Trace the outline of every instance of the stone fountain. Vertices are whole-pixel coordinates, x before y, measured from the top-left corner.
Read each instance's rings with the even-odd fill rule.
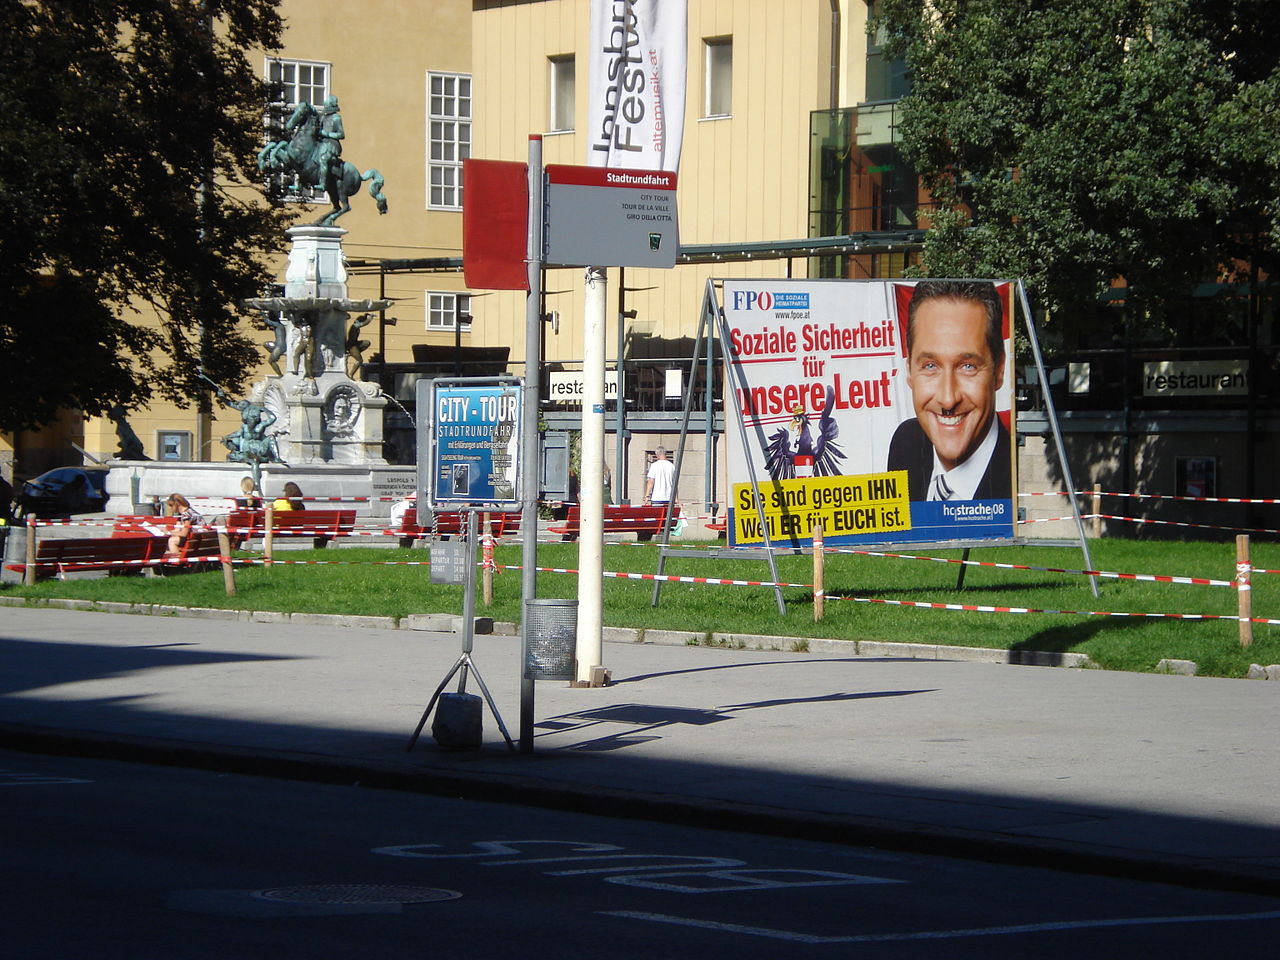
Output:
[[[305,466],[323,463],[382,464],[382,421],[386,400],[376,383],[354,380],[349,373],[349,360],[358,369],[362,362],[358,334],[370,314],[390,307],[391,300],[349,300],[341,240],[346,231],[336,226],[297,226],[288,231],[291,244],[283,297],[245,300],[242,307],[263,312],[276,331],[269,358],[275,373],[253,386],[249,400],[265,407],[276,418],[268,431],[275,435],[281,459],[289,465]],[[352,322],[351,315],[363,314]]]
[[[275,497],[286,480],[297,482],[307,497],[372,498],[362,512],[385,517],[391,499],[416,489],[415,468],[388,465],[383,456],[383,416],[387,400],[375,383],[357,380],[369,342],[359,338],[362,327],[391,300],[349,300],[341,238],[348,232],[333,222],[351,209],[348,199],[366,181],[381,214],[387,211],[382,175],[374,168],[363,173],[341,157],[344,133],[336,97],[328,97],[322,111],[300,103],[284,129],[288,139],[269,144],[258,157],[263,171],[296,175],[300,184],[325,189],[333,207],[313,224],[287,230],[290,245],[283,296],[243,300],[242,308],[261,312],[274,334],[267,359],[273,373],[254,385],[247,400],[233,401],[218,390],[219,398],[242,411],[241,429],[225,438],[230,463],[200,462],[201,450],[194,461],[111,460],[108,512],[128,513],[175,490],[204,501],[203,510],[215,513],[232,505],[242,475],[261,476],[264,494]]]

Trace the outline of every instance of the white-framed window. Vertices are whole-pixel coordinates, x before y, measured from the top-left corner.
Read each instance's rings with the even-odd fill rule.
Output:
[[[268,58],[266,65],[266,77],[270,91],[266,120],[266,140],[270,142],[285,139],[284,126],[296,105],[305,101],[319,108],[330,93],[332,66],[327,62],[274,58]],[[295,176],[278,176],[272,177],[271,190],[286,199],[311,201],[326,199],[323,190],[317,188],[305,189],[299,188]]]
[[[424,297],[426,308],[426,330],[431,331],[453,331],[458,325],[461,317],[461,330],[465,332],[470,330],[471,324],[470,314],[471,294],[435,291],[426,291]]]
[[[549,57],[549,131],[554,132],[569,132],[575,130],[576,61],[573,54]]]
[[[733,45],[731,37],[704,38],[704,117],[726,117],[732,114]]]
[[[471,77],[463,74],[428,73],[428,138],[427,153],[428,179],[427,192],[429,209],[460,210],[463,202],[462,163],[471,153]]]

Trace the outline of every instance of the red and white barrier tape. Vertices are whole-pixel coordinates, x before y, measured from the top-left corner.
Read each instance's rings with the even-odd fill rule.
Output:
[[[845,553],[864,556],[886,557],[929,561],[941,563],[1041,572],[1048,572],[1140,581],[1181,584],[1236,587],[1236,581],[1194,577],[1127,573],[1095,570],[1083,570],[1045,567],[986,561],[936,557],[898,553],[871,551],[847,548],[828,548],[827,553]]]
[[[1057,517],[1041,518],[1020,519],[1016,521],[1019,525],[1027,524],[1068,521],[1073,521],[1076,519],[1074,515]],[[1089,514],[1082,514],[1080,518],[1082,520],[1092,519],[1095,515]]]
[[[1263,505],[1280,504],[1280,499],[1272,498],[1245,498],[1211,497],[1124,492],[1117,492],[1098,490],[1082,490],[1075,493],[1077,497],[1105,496],[1110,497],[1175,501]],[[1043,491],[1039,492],[1019,492],[1018,497],[1037,497],[1041,496],[1064,497],[1069,495],[1067,491]]]
[[[1062,610],[986,605],[957,604],[856,597],[834,596],[828,593],[827,600],[849,600],[853,602],[919,608],[979,612],[1022,614],[1045,614],[1126,618],[1147,618],[1158,619],[1243,621],[1273,625],[1280,624],[1280,619],[1256,618],[1243,618],[1236,615],[1216,614],[1194,614],[1094,611]]]
[[[1280,534],[1280,529],[1270,528],[1247,528],[1228,526],[1144,518],[1139,518],[1102,514],[1095,515],[1103,519],[1145,524],[1150,524],[1214,530],[1241,533]]]
[[[668,582],[722,585],[776,587],[792,587],[812,590],[813,584],[759,581],[666,575],[605,571],[601,575],[606,578]],[[536,567],[535,572],[567,574],[580,574],[579,570],[571,568],[558,568]],[[508,569],[516,570],[523,569],[521,565],[504,565]]]
[[[64,570],[73,570],[85,567],[99,569],[109,566],[183,566],[191,564],[208,564],[225,562],[226,558],[209,555],[184,558],[173,557],[144,560],[137,559],[125,560],[79,561],[63,561],[59,560],[37,561],[35,567],[54,567]],[[25,570],[26,564],[22,561],[9,561],[5,567],[18,571]],[[232,560],[234,564],[240,560]]]
[[[1064,610],[993,605],[947,603],[841,596],[828,593],[827,599],[910,608],[994,613],[1059,615],[1149,619],[1172,619],[1188,621],[1243,621],[1267,625],[1280,625],[1280,619],[1253,617],[1244,618],[1236,615]],[[65,570],[81,566],[103,566],[182,565],[192,563],[231,563],[237,565],[351,565],[430,566],[430,561],[364,561],[268,560],[260,558],[201,557],[184,560],[166,559],[142,561],[112,561],[108,563],[60,564]],[[812,584],[666,575],[605,571],[602,577],[619,579],[714,585],[797,588],[813,590]],[[577,569],[537,567],[537,573],[579,574]],[[520,565],[495,565],[495,569],[521,569]],[[894,554],[869,554],[889,556]]]

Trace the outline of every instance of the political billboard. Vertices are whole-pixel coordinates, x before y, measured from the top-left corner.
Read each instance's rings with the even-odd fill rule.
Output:
[[[724,280],[728,503],[727,537],[732,547],[766,542],[808,547],[819,523],[827,544],[857,544],[1005,540],[1013,538],[1016,518],[1010,321],[1012,282],[971,280],[752,280]]]

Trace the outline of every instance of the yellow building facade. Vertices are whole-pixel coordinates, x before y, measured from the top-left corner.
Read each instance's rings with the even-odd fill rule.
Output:
[[[284,48],[270,56],[256,52],[264,77],[279,81],[283,104],[338,95],[346,131],[343,156],[361,168],[376,167],[384,174],[390,213],[382,218],[363,191],[342,220],[350,297],[394,299],[384,319],[365,328],[366,359],[404,365],[415,359],[415,347],[507,347],[513,374],[523,374],[525,295],[467,289],[456,266],[442,265],[462,256],[463,157],[523,161],[531,134],[542,136],[544,163],[585,164],[589,0],[433,0],[429,3],[365,0],[354,8],[323,0],[283,0]],[[678,198],[680,241],[686,246],[802,239],[810,234],[811,112],[858,103],[864,97],[867,3],[863,0],[688,0],[688,78]],[[805,276],[810,261],[798,259],[679,264],[674,270],[609,269],[610,300],[626,315],[619,338],[610,317],[609,364],[614,367],[618,354],[655,360],[642,374],[662,379],[661,359],[688,357],[708,277]],[[224,460],[220,438],[238,426],[238,413],[214,402],[209,416],[159,403],[149,409],[129,411],[128,423],[152,459]],[[121,444],[112,420],[71,417],[38,436],[0,439],[0,460],[7,456],[19,479],[77,459],[71,440],[90,456],[108,460]],[[572,370],[582,357],[582,271],[547,270],[545,310],[559,314],[558,333],[548,325],[543,359],[552,367]],[[627,429],[637,431],[636,468],[676,420],[670,398],[637,411]],[[298,223],[311,222],[324,210],[319,203],[298,202]],[[413,378],[383,380],[388,392],[409,396]],[[282,279],[286,241],[282,236],[275,276]],[[265,352],[250,382],[268,375]],[[572,428],[573,408],[560,408],[566,430]],[[257,325],[251,336],[264,343],[271,332]]]
[[[677,191],[681,245],[733,243],[805,238],[808,234],[810,141],[810,113],[861,98],[861,65],[865,57],[866,3],[825,0],[688,0],[688,72],[682,154]],[[541,135],[544,164],[586,164],[589,0],[479,0],[475,5],[473,30],[476,101],[475,157],[523,161],[531,134]],[[787,266],[777,260],[751,264],[681,265],[671,271],[627,270],[625,308],[638,312],[631,328],[643,335],[672,340],[693,336],[706,281],[711,276],[775,276]],[[581,271],[557,270],[549,275],[547,308],[560,313],[560,333],[547,338],[547,360],[581,358]],[[477,302],[474,312],[481,336],[509,344],[522,340],[523,305],[516,294],[498,294]],[[572,127],[552,114],[566,90],[555,85],[563,63],[574,64]],[[610,297],[616,296],[617,271],[609,271]]]
[[[810,236],[811,113],[859,102],[864,97],[868,6],[864,0],[688,0],[685,117],[677,195],[681,247],[796,241]],[[530,135],[541,135],[543,164],[587,164],[590,0],[477,0],[472,26],[476,101],[475,157],[524,161]],[[806,276],[809,262],[801,256],[790,261],[763,256],[752,261],[680,262],[673,270],[608,269],[608,365],[612,371],[623,358],[629,401],[619,451],[617,415],[607,415],[606,459],[614,475],[611,493],[616,500],[641,496],[646,466],[657,446],[674,447],[679,426],[680,401],[708,278]],[[583,356],[583,270],[550,269],[545,276],[545,311],[558,315],[558,333],[548,326],[543,356],[556,375],[572,378]],[[686,448],[680,495],[686,503],[718,500],[720,412],[711,432],[696,414]],[[525,311],[523,294],[500,292],[475,300],[476,334],[484,342],[522,344]],[[545,407],[551,430],[576,428],[576,407],[553,402]]]

